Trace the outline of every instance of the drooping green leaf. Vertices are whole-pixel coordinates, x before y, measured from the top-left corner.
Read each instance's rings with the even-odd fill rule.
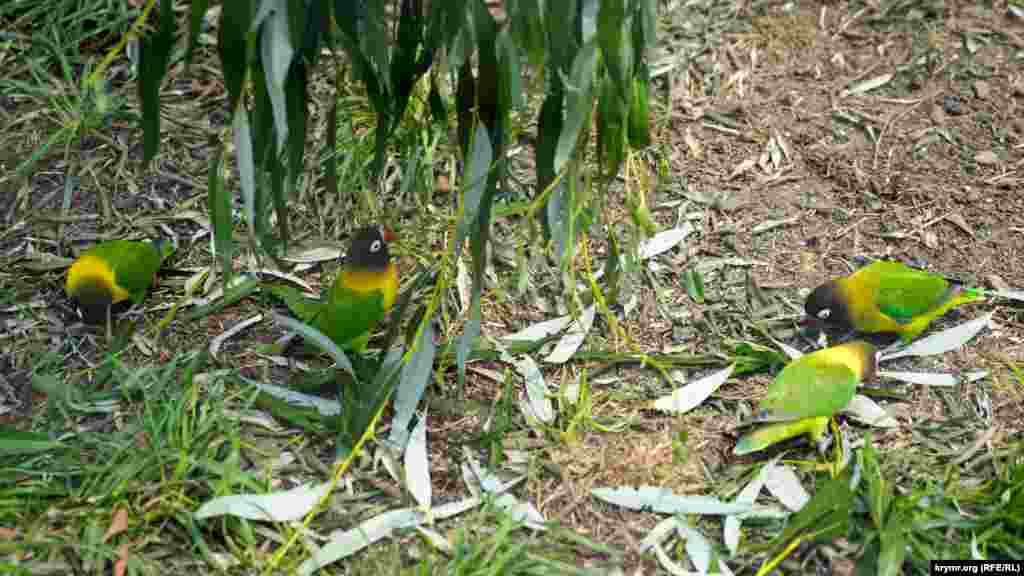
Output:
[[[628,80],[622,59],[623,36],[626,13],[626,0],[600,0],[600,7],[597,22],[597,34],[602,53],[602,58],[609,75],[605,82],[611,89],[614,95],[617,90],[620,94],[627,84]]]
[[[168,66],[171,50],[174,44],[175,22],[172,0],[168,0],[160,3],[159,20],[157,31],[143,37],[140,42],[139,79],[138,86],[142,109],[144,164],[148,164],[158,151],[160,135],[159,90]]]
[[[265,86],[271,104],[276,131],[276,155],[281,153],[289,133],[285,92],[285,83],[295,50],[292,45],[289,30],[288,0],[265,0],[261,6],[261,12],[265,9],[270,12],[261,24],[260,43],[260,53]]]
[[[190,68],[195,48],[197,45],[200,32],[205,15],[209,7],[209,0],[194,0],[190,6],[188,43],[186,48],[185,59],[186,69]]]
[[[581,47],[575,58],[569,78],[568,98],[566,104],[567,114],[559,137],[554,159],[554,172],[558,173],[573,154],[576,148],[577,140],[586,122],[591,118],[594,96],[593,82],[598,53],[596,43],[590,42]]]
[[[232,273],[233,245],[232,235],[233,227],[232,216],[231,195],[225,190],[223,168],[223,152],[218,149],[216,154],[212,155],[208,173],[208,208],[213,228],[214,247],[220,261],[223,284],[226,289]]]
[[[270,313],[276,323],[285,328],[296,332],[309,342],[333,358],[337,365],[356,378],[356,373],[349,358],[334,341],[314,327],[297,319],[274,313]]]
[[[597,125],[599,162],[605,178],[612,178],[617,174],[625,157],[627,137],[627,113],[614,81],[611,77],[606,76],[602,79],[598,101]]]
[[[257,204],[256,173],[252,144],[252,140],[248,114],[243,106],[235,110],[233,117],[233,138],[236,154],[236,160],[239,172],[244,211],[247,222],[250,240],[255,242],[256,234],[256,208]]]
[[[509,0],[506,4],[506,11],[511,19],[511,32],[515,38],[516,45],[525,51],[530,64],[536,68],[540,68],[544,62],[546,46],[546,37],[544,29],[544,18],[539,0]]]
[[[436,352],[433,323],[428,319],[421,320],[422,328],[416,342],[416,347],[410,359],[403,369],[393,405],[394,415],[392,419],[389,441],[396,449],[403,449],[408,439],[408,425],[411,421],[417,406],[425,391],[431,375],[433,362]]]
[[[649,81],[646,65],[641,65],[637,71],[638,76],[633,78],[631,83],[632,91],[632,97],[629,104],[628,125],[628,136],[630,144],[633,148],[643,148],[650,144],[649,113],[648,97]]]
[[[468,161],[466,183],[460,209],[461,217],[457,225],[454,247],[453,259],[457,259],[462,249],[462,245],[476,224],[487,186],[493,158],[493,151],[489,134],[482,124],[478,124],[472,139],[472,153]]]
[[[236,110],[242,93],[243,82],[248,68],[248,56],[249,52],[248,35],[253,14],[252,0],[238,0],[223,4],[219,26],[218,51],[224,76],[225,87],[229,96],[229,109]]]

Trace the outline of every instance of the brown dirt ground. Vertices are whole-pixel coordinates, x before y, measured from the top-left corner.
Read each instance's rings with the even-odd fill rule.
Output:
[[[748,25],[726,31],[697,56],[656,79],[655,155],[668,163],[648,201],[661,225],[675,225],[679,213],[694,214],[701,231],[682,248],[662,257],[656,277],[668,291],[661,304],[690,314],[693,325],[683,326],[662,314],[650,283],[638,278],[641,305],[624,327],[645,352],[722,350],[724,335],[754,337],[736,330],[740,320],[756,313],[745,300],[746,268],[726,267],[707,273],[708,303],[692,304],[677,278],[687,268],[713,258],[738,257],[751,261],[750,275],[784,317],[798,311],[804,292],[829,277],[850,272],[854,256],[898,257],[983,287],[1024,287],[1024,120],[1024,25],[1005,18],[1005,3],[987,9],[949,0],[935,14],[883,17],[874,3],[803,2],[791,13],[778,2],[752,12],[749,3],[738,2],[736,19]],[[594,382],[593,414],[601,423],[621,426],[611,433],[585,429],[572,439],[537,438],[528,430],[510,436],[509,447],[526,446],[542,471],[531,475],[524,492],[545,515],[594,539],[629,551],[630,564],[652,566],[653,560],[635,555],[636,544],[659,518],[595,503],[588,490],[598,486],[657,484],[685,493],[731,495],[754,459],[732,457],[737,402],[758,399],[768,375],[733,380],[719,391],[716,402],[678,418],[646,411],[647,401],[669,389],[653,373],[623,367]],[[165,123],[164,153],[147,173],[138,169],[139,134],[117,129],[70,161],[50,161],[25,183],[3,180],[18,200],[5,213],[8,230],[0,239],[4,261],[32,262],[30,251],[57,253],[61,233],[87,244],[98,236],[146,235],[166,224],[184,239],[202,229],[183,209],[204,213],[207,137],[225,129],[219,85],[200,70],[192,80],[175,80],[168,104],[191,114]],[[1006,376],[1005,361],[1024,362],[1024,313],[1020,307],[998,301],[968,308],[960,317],[995,308],[999,328],[940,361],[953,369],[991,369],[997,377],[953,393],[970,402],[984,385],[992,403],[992,445],[998,447],[1020,433],[1024,412],[1018,383]],[[481,410],[440,409],[430,425],[435,492],[440,500],[464,495],[454,443],[475,433],[501,389],[492,380],[471,371],[467,396]],[[40,325],[9,324],[0,351],[25,361],[13,338],[32,337],[43,346],[58,342],[72,322],[62,301],[59,272],[37,275],[27,286],[2,266],[0,283],[13,288],[19,299],[55,305]],[[910,401],[893,405],[901,428],[873,432],[885,450],[915,446],[914,423],[950,417],[944,399],[924,388],[909,388]],[[554,314],[535,305],[496,297],[485,306],[484,333],[502,335]],[[204,320],[197,331],[166,334],[166,349],[190,348],[250,315],[256,302],[251,299]],[[256,375],[267,367],[251,347],[281,334],[263,323],[223,348],[224,361]],[[31,214],[58,214],[68,169],[84,174],[72,198],[70,214],[82,218],[63,228],[31,218]],[[340,238],[349,227],[341,201],[334,203],[336,218],[321,216],[308,237]],[[206,264],[208,239],[200,239],[174,262],[177,268]],[[548,383],[575,382],[582,365],[546,370]],[[844,94],[853,85],[891,72],[891,81],[862,94]],[[104,192],[120,225],[105,229],[91,216],[104,212]],[[658,56],[678,55],[676,30],[670,27]],[[444,225],[404,216],[402,228],[440,230]],[[428,257],[430,242],[400,245],[407,256]],[[67,359],[75,366],[96,360],[101,351],[84,345],[82,356]],[[497,237],[524,233],[515,221],[499,221]],[[720,194],[728,200],[713,208],[692,199]],[[155,293],[164,299],[183,284],[180,276]],[[610,336],[599,318],[589,345]],[[791,320],[781,319],[776,335],[792,339]],[[912,467],[898,481],[929,472]],[[545,277],[548,292],[559,292],[558,281]],[[313,193],[295,209],[318,205]],[[769,221],[782,223],[763,232],[755,228]],[[478,364],[502,373],[503,364]],[[985,431],[979,426],[965,445]],[[858,436],[863,427],[845,425]],[[4,114],[18,113],[17,101]]]

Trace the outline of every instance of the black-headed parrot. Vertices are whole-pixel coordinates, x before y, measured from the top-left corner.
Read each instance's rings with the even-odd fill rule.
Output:
[[[834,334],[848,334],[855,331],[864,334],[897,334],[906,342],[911,341],[925,330],[931,322],[956,306],[984,299],[980,290],[963,286],[936,274],[891,261],[876,261],[844,277],[832,280],[816,288],[808,297],[805,303],[806,318],[804,323]]]
[[[804,434],[816,442],[822,438],[831,417],[846,407],[854,396],[859,383],[872,377],[877,367],[877,350],[873,344],[862,341],[853,341],[804,355],[786,366],[768,387],[767,395],[760,403],[752,421],[766,424],[743,436],[734,449],[734,454],[742,455],[761,450],[776,443]]]
[[[164,260],[175,250],[171,243],[163,239],[151,241],[112,240],[100,243],[83,252],[73,263],[68,271],[65,286],[66,294],[76,301],[79,313],[85,322],[96,323],[109,322],[111,307],[127,301],[137,304],[142,302]]]
[[[324,288],[319,299],[307,298],[291,286],[275,285],[270,287],[271,292],[281,298],[296,317],[317,329],[343,349],[362,350],[366,346],[372,331],[394,304],[399,286],[398,266],[390,259],[388,243],[396,238],[386,227],[375,225],[359,229],[352,240],[346,258],[333,282]]]

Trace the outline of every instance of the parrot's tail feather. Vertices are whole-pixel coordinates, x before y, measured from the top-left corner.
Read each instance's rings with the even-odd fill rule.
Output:
[[[1019,301],[1024,301],[1024,290],[989,290],[977,288],[971,288],[967,290],[981,299],[986,297],[1001,298]]]
[[[808,435],[812,440],[816,440],[822,436],[827,428],[829,417],[819,417],[790,422],[778,423],[764,426],[745,435],[738,441],[733,453],[737,455],[743,455],[762,450],[770,446],[797,436],[804,434]]]

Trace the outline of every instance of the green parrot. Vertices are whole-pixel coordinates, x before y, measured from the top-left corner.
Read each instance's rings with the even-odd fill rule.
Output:
[[[847,334],[851,332],[897,334],[907,343],[924,331],[931,322],[956,306],[984,299],[981,290],[962,286],[941,276],[891,261],[876,261],[847,276],[832,280],[816,288],[808,297],[805,303],[806,318],[803,323],[836,334]]]
[[[106,320],[109,337],[111,308],[123,302],[141,303],[163,262],[175,250],[169,241],[158,239],[151,242],[142,241],[114,240],[100,243],[83,252],[72,264],[66,277],[65,292],[76,301],[79,314],[85,322],[100,323]]]
[[[859,382],[872,378],[877,366],[877,350],[873,344],[863,341],[853,341],[804,355],[786,366],[769,385],[766,397],[760,403],[752,422],[769,423],[741,437],[734,449],[733,454],[742,455],[761,450],[784,440],[805,434],[813,441],[819,441],[826,430],[831,417],[846,407],[854,396]]]
[[[297,318],[319,330],[341,348],[359,351],[365,348],[372,330],[392,306],[396,298],[399,282],[398,267],[390,258],[387,243],[395,239],[394,235],[382,226],[370,226],[359,230],[353,238],[346,259],[334,281],[323,289],[319,299],[308,298],[291,286],[273,285],[268,289],[282,300]]]

